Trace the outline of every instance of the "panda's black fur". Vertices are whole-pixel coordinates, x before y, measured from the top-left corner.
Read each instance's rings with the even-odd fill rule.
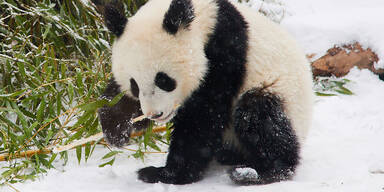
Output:
[[[216,25],[204,49],[208,62],[208,71],[205,75],[203,82],[181,106],[173,119],[174,127],[171,138],[167,160],[165,167],[147,167],[138,171],[138,179],[151,183],[159,182],[177,184],[185,184],[195,182],[203,178],[204,172],[211,161],[215,159],[220,163],[236,166],[228,172],[232,180],[239,184],[263,184],[289,179],[299,162],[299,143],[289,120],[284,112],[282,101],[278,96],[267,92],[262,88],[250,90],[237,99],[240,89],[244,82],[248,47],[248,26],[244,19],[234,6],[226,0],[216,0],[218,8],[218,15]],[[119,134],[122,128],[120,124],[134,115],[121,114],[123,109],[136,100],[125,97],[115,107],[104,107],[98,111],[105,136],[110,144],[120,146],[128,140],[128,135]],[[164,30],[172,35],[176,34],[180,27],[188,29],[189,24],[194,18],[193,7],[190,0],[173,0],[169,9],[165,15],[163,26]],[[121,16],[113,7],[109,7],[105,15],[107,25],[115,35],[120,36],[123,32]],[[224,131],[231,123],[234,127],[235,133],[243,149],[239,151],[225,145],[223,138]],[[236,167],[249,167],[257,170],[258,178],[237,177]],[[103,95],[111,98],[119,93],[117,84],[113,79]],[[124,128],[129,131],[133,129],[133,125],[125,123]]]
[[[143,114],[140,108],[140,104],[138,100],[133,99],[125,95],[124,95],[117,104],[111,107],[104,106],[98,110],[99,118],[103,129],[104,137],[108,143],[110,143],[117,147],[121,147],[128,143],[129,139],[130,132],[136,130],[140,130],[145,128],[149,126],[149,120],[147,119],[137,122],[134,127],[130,121],[130,119],[140,116]],[[109,83],[102,96],[103,99],[112,100],[116,96],[121,93],[120,87],[112,77]]]

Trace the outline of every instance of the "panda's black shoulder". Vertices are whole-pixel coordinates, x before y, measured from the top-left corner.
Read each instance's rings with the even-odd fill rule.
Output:
[[[209,36],[204,48],[205,55],[208,60],[206,65],[208,69],[201,82],[199,87],[195,90],[192,93],[184,103],[184,107],[180,109],[178,115],[174,118],[175,122],[189,122],[190,117],[202,118],[196,122],[204,122],[206,117],[219,118],[217,119],[209,119],[216,123],[218,128],[222,122],[229,122],[232,109],[232,103],[239,93],[245,79],[246,73],[246,67],[248,48],[248,25],[245,19],[233,4],[226,0],[216,0],[217,9],[215,26],[213,26],[213,31]]]
[[[247,56],[248,52],[248,25],[245,19],[241,13],[232,3],[227,0],[216,0],[217,8],[217,20],[213,32],[209,37],[204,49],[208,62],[209,71],[204,82],[210,84],[214,87],[219,88],[222,86],[226,89],[230,89],[230,93],[236,96],[245,78]]]

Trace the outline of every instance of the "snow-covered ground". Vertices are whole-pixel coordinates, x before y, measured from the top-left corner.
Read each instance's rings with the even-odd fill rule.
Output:
[[[384,68],[384,5],[384,0],[281,0],[286,3],[287,9],[286,18],[282,20],[282,25],[288,29],[297,39],[305,49],[308,54],[317,53],[317,57],[323,56],[325,52],[336,44],[342,44],[351,43],[357,41],[361,43],[364,47],[369,47],[378,54],[380,60],[377,64],[378,67]]]
[[[140,191],[147,192],[168,192],[219,191],[223,192],[252,191],[290,191],[295,192],[306,191],[318,191],[331,192],[335,191],[384,192],[384,86],[384,82],[367,70],[362,71],[355,69],[345,78],[353,81],[345,86],[355,94],[351,96],[316,97],[313,125],[302,153],[302,163],[293,180],[262,186],[239,186],[232,184],[226,173],[225,168],[215,165],[207,173],[205,179],[197,183],[187,185],[147,184],[137,180],[135,171],[142,167],[150,165],[160,166],[164,164],[166,154],[150,154],[145,162],[131,158],[126,158],[127,154],[119,154],[113,166],[97,167],[105,161],[101,160],[102,155],[106,154],[107,150],[102,148],[97,148],[92,157],[87,163],[82,162],[79,166],[74,153],[67,166],[52,170],[38,181],[12,185],[22,192],[106,192]],[[366,47],[370,47],[379,54],[380,59],[384,60],[384,0],[284,0],[287,10],[282,23],[299,41],[307,53],[316,53],[320,56],[329,48],[335,44],[359,41]],[[0,191],[14,191],[10,188],[3,187]],[[384,61],[379,65],[384,66]]]
[[[384,114],[382,100],[384,96],[384,82],[367,70],[362,71],[354,69],[346,78],[353,80],[347,87],[354,92],[354,96],[317,97],[313,125],[308,137],[307,142],[303,149],[303,159],[294,180],[262,186],[235,186],[229,179],[224,167],[215,165],[209,170],[205,179],[197,183],[182,186],[162,184],[147,184],[137,180],[135,171],[142,167],[152,165],[159,166],[164,164],[166,154],[150,154],[145,162],[131,158],[126,158],[127,154],[120,154],[113,166],[107,166],[103,168],[97,167],[102,163],[101,156],[107,153],[107,149],[99,148],[88,162],[78,165],[75,154],[72,152],[69,164],[56,170],[50,170],[48,174],[38,181],[13,185],[22,192],[87,192],[117,192],[132,191],[155,192],[193,192],[197,191],[206,192],[219,191],[223,192],[246,191],[288,191],[297,192],[318,191],[331,192],[336,191],[355,192],[384,192],[384,153],[383,149],[384,143]],[[5,190],[13,191],[6,187]]]

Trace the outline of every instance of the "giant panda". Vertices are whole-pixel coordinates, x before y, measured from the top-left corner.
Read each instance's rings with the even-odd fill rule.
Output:
[[[132,130],[141,129],[147,125],[149,120],[134,124],[129,120],[142,114],[158,123],[173,122],[173,130],[165,167],[148,167],[140,169],[137,173],[140,180],[150,183],[188,184],[201,180],[210,162],[214,160],[220,163],[231,167],[227,172],[235,184],[265,184],[291,179],[300,160],[300,149],[310,126],[313,99],[311,70],[306,58],[293,39],[280,27],[263,16],[243,5],[227,0],[149,0],[135,15],[127,19],[114,2],[105,7],[105,22],[110,31],[117,36],[112,48],[112,69],[113,77],[102,96],[109,99],[124,91],[124,97],[114,107],[106,106],[98,110],[105,139],[112,145],[122,146],[128,142]]]

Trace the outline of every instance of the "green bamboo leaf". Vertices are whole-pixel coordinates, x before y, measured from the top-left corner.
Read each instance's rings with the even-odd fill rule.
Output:
[[[38,155],[41,163],[44,167],[51,168],[51,167],[48,160],[47,161],[48,155],[44,154],[40,154]],[[46,172],[47,171],[43,169],[42,171]]]
[[[99,123],[99,119],[95,117],[92,124],[89,126],[88,131],[88,135],[86,136],[90,136],[95,134],[99,132],[98,127]]]
[[[76,76],[76,84],[78,89],[80,93],[83,93],[84,91],[83,76],[81,72],[81,71],[78,70]]]
[[[37,153],[33,155],[35,161],[37,165],[40,165],[40,162],[38,154]],[[38,167],[39,169],[41,168],[39,167]]]
[[[99,165],[99,167],[103,167],[107,165],[111,165],[112,166],[115,160],[115,158],[113,158],[113,159],[103,164]]]
[[[344,83],[348,83],[353,82],[351,80],[347,79],[342,79],[342,81],[346,82]]]
[[[148,142],[147,145],[151,147],[153,149],[157,151],[161,151],[161,150],[152,140]]]
[[[17,125],[8,119],[3,117],[4,116],[0,115],[0,120],[10,127],[12,127],[16,130],[23,131],[21,130],[25,130],[21,128]],[[2,110],[6,110],[1,108],[0,107],[0,111]],[[5,125],[4,127],[6,127]]]
[[[52,164],[52,163],[56,158],[58,154],[57,153],[53,153],[48,163],[49,163],[50,167],[51,165],[53,169],[54,167]]]
[[[37,110],[37,115],[36,120],[39,122],[41,122],[43,118],[44,112],[46,108],[46,104],[44,99],[42,99],[39,106]]]
[[[82,116],[80,116],[76,123],[73,125],[71,129],[72,129],[72,130],[77,128],[82,124],[86,122],[93,114],[93,112],[91,111],[87,111],[85,112],[84,112]]]
[[[65,143],[67,144],[75,140],[81,139],[82,136],[86,129],[84,128],[79,129],[74,135],[72,135]]]
[[[64,159],[64,165],[66,165],[68,161],[68,152],[66,151],[60,153],[60,157],[63,161]]]
[[[95,149],[97,145],[98,141],[94,142],[94,143],[92,147],[90,152],[90,156],[91,156]]]
[[[60,66],[61,71],[61,75],[63,78],[67,78],[67,73],[68,69],[66,64]]]
[[[45,91],[41,93],[31,93],[33,94],[29,96],[22,100],[23,105],[27,105],[31,102],[35,102],[40,103],[38,102],[48,94],[50,93],[49,91]]]
[[[341,94],[348,95],[353,95],[353,92],[346,88],[342,86],[340,87],[338,88],[340,89],[334,90],[337,92]]]
[[[62,98],[61,100],[62,94],[63,93],[61,90],[61,93],[60,91],[56,97],[56,113],[58,114],[62,113],[60,112],[65,110],[63,107],[62,102]]]
[[[141,150],[137,150],[132,156],[137,159],[140,158],[142,160],[144,160],[144,154]]]
[[[24,63],[20,62],[17,63],[18,67],[18,70],[21,75],[23,79],[26,79],[26,75]]]
[[[319,96],[336,96],[336,94],[323,93],[319,92],[315,92],[316,95]]]
[[[153,133],[152,132],[153,125],[154,125],[152,121],[151,121],[148,128],[146,130],[144,134],[144,141],[143,139],[145,149],[146,149],[148,142],[149,144],[150,138],[151,138]]]
[[[93,123],[97,118],[96,114],[97,113],[93,112],[90,117],[83,125],[87,132],[89,132],[89,130],[90,130]]]
[[[18,118],[20,121],[23,128],[24,129],[26,129],[28,126],[27,120],[23,114],[19,109],[19,108],[15,103],[11,103],[12,107],[13,108],[15,113],[16,113]]]
[[[120,93],[113,98],[108,104],[109,106],[113,106],[118,103],[125,94],[126,93],[122,92]]]
[[[76,149],[76,154],[79,165],[81,161],[82,151],[82,146],[77,146]]]
[[[54,134],[52,129],[49,129],[48,132],[47,136],[45,137],[45,141],[44,145],[48,145],[49,142],[53,135]]]
[[[89,157],[90,157],[91,151],[91,144],[89,143],[88,142],[85,146],[84,150],[85,152],[85,161],[86,163]]]
[[[74,87],[72,83],[68,83],[68,89],[69,103],[71,104],[73,101],[75,93],[74,92]]]
[[[13,174],[13,172],[10,168],[10,170],[5,170],[7,171],[2,172],[2,174],[1,174],[3,178],[6,178]]]
[[[39,125],[39,121],[38,123],[37,121],[33,123],[28,129],[24,129],[25,136],[28,138],[33,135],[31,134],[33,133],[35,128]]]
[[[10,94],[0,94],[0,98],[12,98],[20,95],[26,91],[26,89],[22,89],[20,90]]]
[[[341,87],[347,83],[343,81],[332,81],[337,87]]]
[[[147,130],[149,129],[147,129],[144,135],[143,144],[144,142],[144,148],[146,149],[150,139],[150,132]]]
[[[47,82],[51,81],[51,75],[52,77],[51,73],[52,74],[53,67],[51,66],[53,63],[51,60],[50,65],[49,67],[48,65],[46,71],[44,75],[45,75],[45,81]],[[51,84],[50,87],[52,86]]]
[[[45,31],[42,36],[44,40],[45,39],[46,39],[47,36],[50,31],[50,30],[52,27],[51,23],[50,25],[49,23],[45,29]]]
[[[102,157],[102,159],[106,159],[116,155],[123,152],[119,151],[112,151],[108,153]]]
[[[34,119],[36,118],[36,114],[35,116],[32,112],[29,112],[26,108],[22,107],[20,107],[19,110],[27,117]]]
[[[78,108],[82,109],[84,111],[95,111],[99,108],[104,106],[105,105],[109,103],[106,99],[100,99],[102,100],[98,100],[90,103],[83,104],[78,106]]]

